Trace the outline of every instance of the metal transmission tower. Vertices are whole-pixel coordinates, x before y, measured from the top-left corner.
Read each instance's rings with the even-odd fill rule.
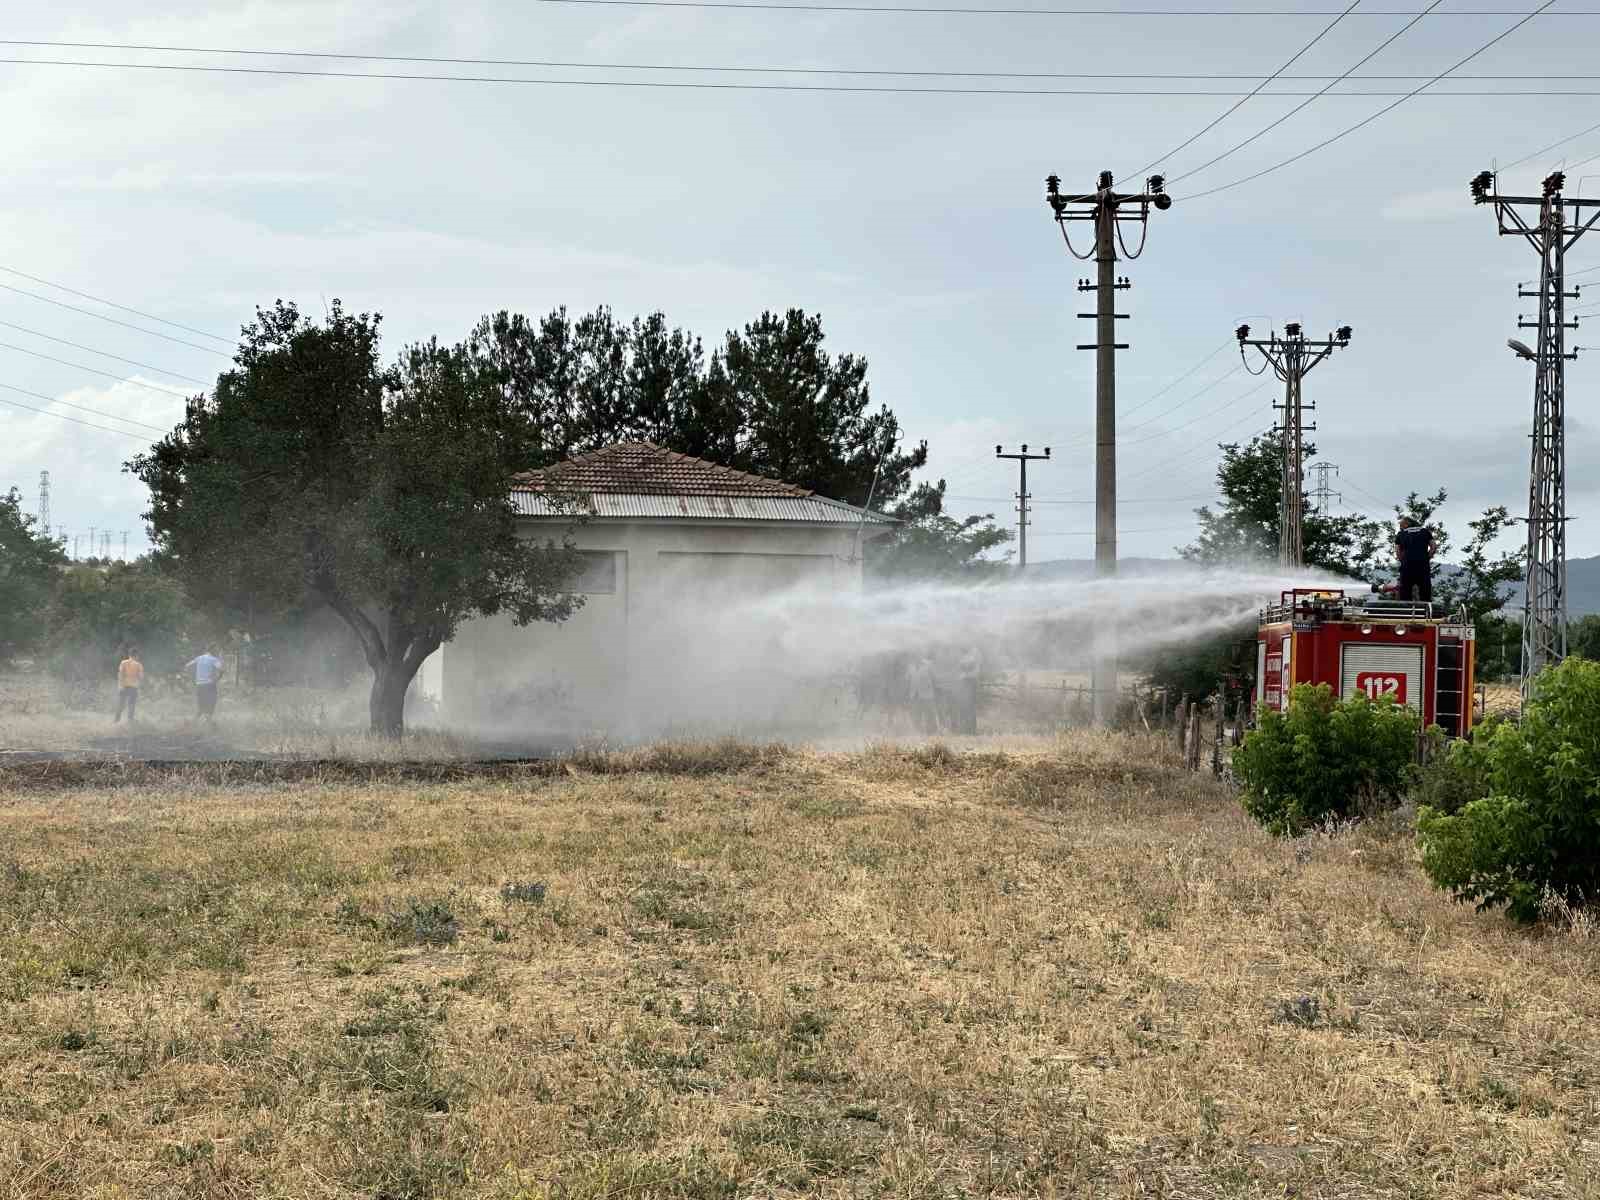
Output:
[[[1579,295],[1564,288],[1564,253],[1600,219],[1600,201],[1563,197],[1564,174],[1556,171],[1544,180],[1541,197],[1499,194],[1494,172],[1484,171],[1470,185],[1475,204],[1494,204],[1499,235],[1522,235],[1540,256],[1539,289],[1518,288],[1518,296],[1539,299],[1537,321],[1518,320],[1519,328],[1537,328],[1537,348],[1531,355],[1535,371],[1528,513],[1528,535],[1521,666],[1524,699],[1536,674],[1565,657],[1567,645],[1564,362],[1577,354],[1565,350],[1564,331],[1578,324],[1565,318],[1564,302]],[[1527,357],[1519,343],[1512,348]]]
[[[1251,339],[1249,325],[1240,325],[1236,332],[1246,370],[1250,370],[1246,347],[1256,347],[1266,364],[1253,374],[1262,374],[1269,365],[1286,387],[1284,404],[1276,406],[1282,410],[1282,458],[1279,563],[1286,567],[1301,567],[1304,562],[1303,524],[1305,432],[1316,428],[1303,422],[1308,407],[1303,400],[1303,378],[1336,349],[1349,346],[1352,328],[1344,325],[1327,338],[1315,341],[1305,338],[1301,324],[1287,322],[1282,338],[1274,331],[1267,339]]]
[[[1115,312],[1115,293],[1132,287],[1130,281],[1115,274],[1118,247],[1131,260],[1143,253],[1150,209],[1167,210],[1172,203],[1160,174],[1148,177],[1143,193],[1116,193],[1111,172],[1102,171],[1095,192],[1078,195],[1061,195],[1059,176],[1047,177],[1047,201],[1070,254],[1083,262],[1091,258],[1098,264],[1096,281],[1079,280],[1078,291],[1098,293],[1095,313],[1078,313],[1079,318],[1096,320],[1096,341],[1076,348],[1096,351],[1096,570],[1101,576],[1115,576],[1117,559],[1116,422],[1115,375],[1116,351],[1129,345],[1116,342],[1116,321],[1129,315]],[[1107,724],[1113,712],[1118,691],[1115,627],[1104,620],[1096,632],[1092,682],[1095,723]],[[1080,254],[1071,241],[1068,227],[1070,222],[1089,222],[1094,230],[1094,249]],[[1139,225],[1138,250],[1129,251],[1122,233],[1123,224]]]
[[[1314,511],[1320,515],[1327,515],[1330,511],[1330,498],[1342,502],[1342,494],[1332,489],[1329,482],[1330,475],[1337,476],[1339,468],[1336,464],[1325,462],[1314,463],[1311,469],[1315,474],[1317,481],[1311,493],[1315,500]]]
[[[41,470],[39,478],[39,489],[37,519],[41,535],[48,538],[50,534],[51,523],[50,500],[50,479],[48,470]]]
[[[1020,473],[1017,510],[1018,514],[1019,558],[1019,570],[1027,566],[1027,553],[1026,530],[1030,523],[1028,519],[1031,496],[1027,488],[1027,465],[1029,461],[1049,461],[1051,453],[1050,448],[1046,447],[1043,454],[1030,454],[1026,442],[1020,446],[1020,453],[1005,454],[1002,445],[995,446],[997,459],[1008,459],[1018,461]]]

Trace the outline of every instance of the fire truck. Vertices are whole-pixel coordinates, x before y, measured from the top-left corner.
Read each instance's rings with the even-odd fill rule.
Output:
[[[1339,699],[1360,694],[1372,699],[1387,696],[1420,712],[1424,724],[1437,724],[1448,736],[1463,737],[1473,724],[1475,701],[1474,628],[1463,613],[1447,614],[1441,605],[1372,595],[1351,595],[1342,589],[1292,589],[1261,611],[1257,641],[1256,712],[1286,710],[1294,684],[1328,684]]]

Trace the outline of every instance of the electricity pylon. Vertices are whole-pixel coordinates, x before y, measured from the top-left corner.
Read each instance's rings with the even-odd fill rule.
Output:
[[[1250,370],[1246,347],[1257,348],[1266,365],[1251,374],[1262,374],[1269,365],[1286,387],[1282,411],[1282,454],[1279,563],[1286,568],[1298,568],[1304,565],[1303,513],[1304,507],[1304,433],[1316,428],[1305,424],[1304,415],[1308,407],[1303,400],[1303,377],[1338,349],[1347,348],[1353,330],[1345,325],[1323,340],[1307,340],[1299,323],[1287,323],[1282,338],[1274,330],[1268,339],[1251,339],[1249,325],[1238,326],[1236,333],[1246,371]]]
[[[1470,186],[1475,204],[1494,204],[1498,235],[1522,235],[1540,256],[1539,289],[1518,288],[1519,297],[1538,298],[1538,319],[1528,322],[1519,315],[1519,328],[1537,329],[1529,488],[1527,555],[1521,657],[1521,689],[1525,701],[1537,673],[1565,657],[1567,651],[1565,418],[1564,397],[1564,362],[1577,354],[1564,349],[1564,331],[1578,324],[1565,318],[1563,303],[1579,294],[1564,288],[1564,253],[1600,219],[1600,201],[1563,197],[1564,173],[1555,171],[1543,181],[1542,196],[1500,195],[1495,174],[1486,170],[1473,179]]]
[[[1143,253],[1150,209],[1169,210],[1173,200],[1165,193],[1163,176],[1150,175],[1141,193],[1121,193],[1114,190],[1112,172],[1102,171],[1095,192],[1077,195],[1062,195],[1058,176],[1047,177],[1047,201],[1070,253],[1079,260],[1094,259],[1097,265],[1097,281],[1079,280],[1079,292],[1097,292],[1096,312],[1077,315],[1096,321],[1096,342],[1077,345],[1079,350],[1096,350],[1096,572],[1102,576],[1114,576],[1117,562],[1115,352],[1129,345],[1117,342],[1115,322],[1129,315],[1115,312],[1115,293],[1132,287],[1130,281],[1116,276],[1117,247],[1131,260]],[[1107,724],[1113,714],[1119,690],[1114,625],[1103,619],[1096,631],[1092,678],[1094,718],[1097,724]],[[1095,238],[1093,251],[1079,254],[1069,238],[1068,223],[1092,222]],[[1122,235],[1123,224],[1137,224],[1141,232],[1138,249],[1130,252]]]

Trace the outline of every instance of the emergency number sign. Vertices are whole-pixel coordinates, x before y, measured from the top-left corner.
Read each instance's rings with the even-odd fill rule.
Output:
[[[1396,703],[1404,705],[1408,702],[1406,679],[1404,674],[1378,671],[1358,672],[1355,677],[1355,689],[1372,701],[1385,696],[1392,697]]]

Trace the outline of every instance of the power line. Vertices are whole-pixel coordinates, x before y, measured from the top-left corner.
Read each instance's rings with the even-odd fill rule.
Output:
[[[1271,74],[1264,78],[1248,93],[1239,99],[1229,108],[1167,154],[1159,156],[1144,167],[1131,173],[1131,177],[1137,178],[1179,153],[1216,127],[1269,85],[1343,21],[1359,4],[1361,0],[1352,0],[1348,7],[1325,26],[1308,42]]]
[[[705,9],[734,9],[781,12],[851,12],[855,13],[1014,16],[1300,18],[1338,15],[1339,10],[1281,9],[1262,10],[1157,8],[1147,9],[1087,8],[1006,8],[806,3],[756,3],[737,0],[537,0],[541,3],[597,6]],[[1460,17],[1520,16],[1516,10],[1481,10],[1441,13],[1436,15]],[[1413,16],[1416,10],[1367,10],[1359,15],[1370,17]],[[1600,16],[1600,9],[1566,11],[1552,15],[1568,17]]]
[[[209,386],[207,381],[188,376],[136,360],[127,358],[41,332],[0,319],[0,327],[10,328],[45,340],[54,342],[107,358],[137,366],[202,386]]]
[[[8,284],[0,283],[0,289],[11,292],[78,313],[149,336],[160,338],[208,353],[229,358],[227,353],[222,351],[157,331],[149,330],[115,318],[28,291]]]
[[[1122,416],[1127,416],[1152,403],[1192,376],[1213,359],[1229,347],[1232,342],[1231,338],[1224,341],[1193,366],[1165,385],[1146,399],[1126,410]]]
[[[1411,29],[1436,8],[1444,0],[1433,0],[1428,8],[1413,18],[1343,74],[1328,82],[1321,92],[1306,99],[1287,113],[1266,125],[1250,136],[1200,165],[1169,180],[1169,184],[1192,176],[1222,161],[1293,118],[1373,59]]]
[[[1132,535],[1137,534],[1182,532],[1193,528],[1192,524],[1179,526],[1132,529],[1119,530],[1119,533]],[[1035,538],[1094,536],[1095,530],[1061,531],[1047,533],[1035,534]]]
[[[1155,497],[1135,498],[1119,497],[1119,503],[1184,503],[1215,498],[1209,494],[1175,497]],[[986,502],[1005,503],[1011,498],[1002,497],[959,495],[947,495],[945,499],[972,502]],[[1042,504],[1063,505],[1081,505],[1094,504],[1092,500],[1036,498],[1030,502],[1036,505]]]
[[[1508,164],[1498,170],[1509,170],[1537,158],[1550,151],[1587,134],[1600,129],[1600,122],[1578,132],[1551,143]]]
[[[1189,403],[1205,394],[1238,373],[1243,367],[1235,366],[1222,376],[1212,381],[1193,394],[1172,407],[1146,420],[1124,428],[1122,432],[1131,432],[1157,422],[1177,411]]]
[[[65,414],[26,405],[0,397],[0,403],[16,408],[72,422],[83,426],[132,438],[142,441],[146,440],[142,435],[93,423]],[[0,388],[22,391],[22,389],[10,389],[10,385],[0,384]]]
[[[233,339],[210,333],[206,331],[164,318],[36,276],[21,271],[4,265],[0,265],[1,271],[86,299],[135,315],[193,333],[231,344]]]
[[[0,57],[0,64],[277,77],[468,83],[559,87],[758,92],[929,95],[1172,97],[1237,97],[1238,90],[1228,90],[911,87],[878,85],[747,83],[668,80],[571,79],[539,77],[310,70],[302,69]],[[1600,91],[1569,89],[1472,90],[1433,93],[1434,98],[1600,97]],[[1343,98],[1412,98],[1421,88],[1408,92],[1372,90],[1325,93]],[[1274,91],[1263,94],[1287,98],[1321,95],[1325,92]]]
[[[809,67],[531,59],[366,54],[362,53],[105,42],[88,42],[0,39],[0,45],[255,57],[391,63],[416,63],[451,66],[498,66],[552,69],[652,71],[711,73],[932,78],[1236,81],[1258,81],[1260,73],[1192,72],[1104,72],[994,71],[886,68]],[[1340,82],[1350,78],[1382,82],[1415,82],[1428,76],[1388,74],[1354,75],[1361,64],[1338,76],[1278,74],[1276,78],[1306,82]],[[1589,81],[1600,79],[1600,74],[1494,74],[1456,77],[1480,82]],[[219,340],[231,340],[56,284],[50,284],[65,291]],[[51,282],[0,265],[0,269],[42,283]]]
[[[106,377],[124,383],[160,392],[183,399],[188,399],[188,393],[175,389],[127,377],[81,364],[75,363],[20,346],[0,341],[0,349],[8,349],[34,357]]]
[[[1263,383],[1245,393],[1226,402],[1221,406],[1195,417],[1180,425],[1125,443],[1119,442],[1119,445],[1135,445],[1161,438],[1183,430],[1203,420],[1235,407],[1260,391],[1267,385]]]
[[[95,415],[103,418],[139,426],[163,434],[169,433],[169,428],[155,425],[65,401],[49,395],[7,384],[0,383],[0,387],[21,394]]]
[[[1192,200],[1216,194],[1256,180],[1301,160],[1357,131],[1388,113],[1488,50],[1551,7],[1555,0],[1545,0],[1538,9],[1523,16],[1511,26],[1411,92],[1356,123],[1303,151],[1274,165],[1227,184],[1194,194],[1184,199]]]

